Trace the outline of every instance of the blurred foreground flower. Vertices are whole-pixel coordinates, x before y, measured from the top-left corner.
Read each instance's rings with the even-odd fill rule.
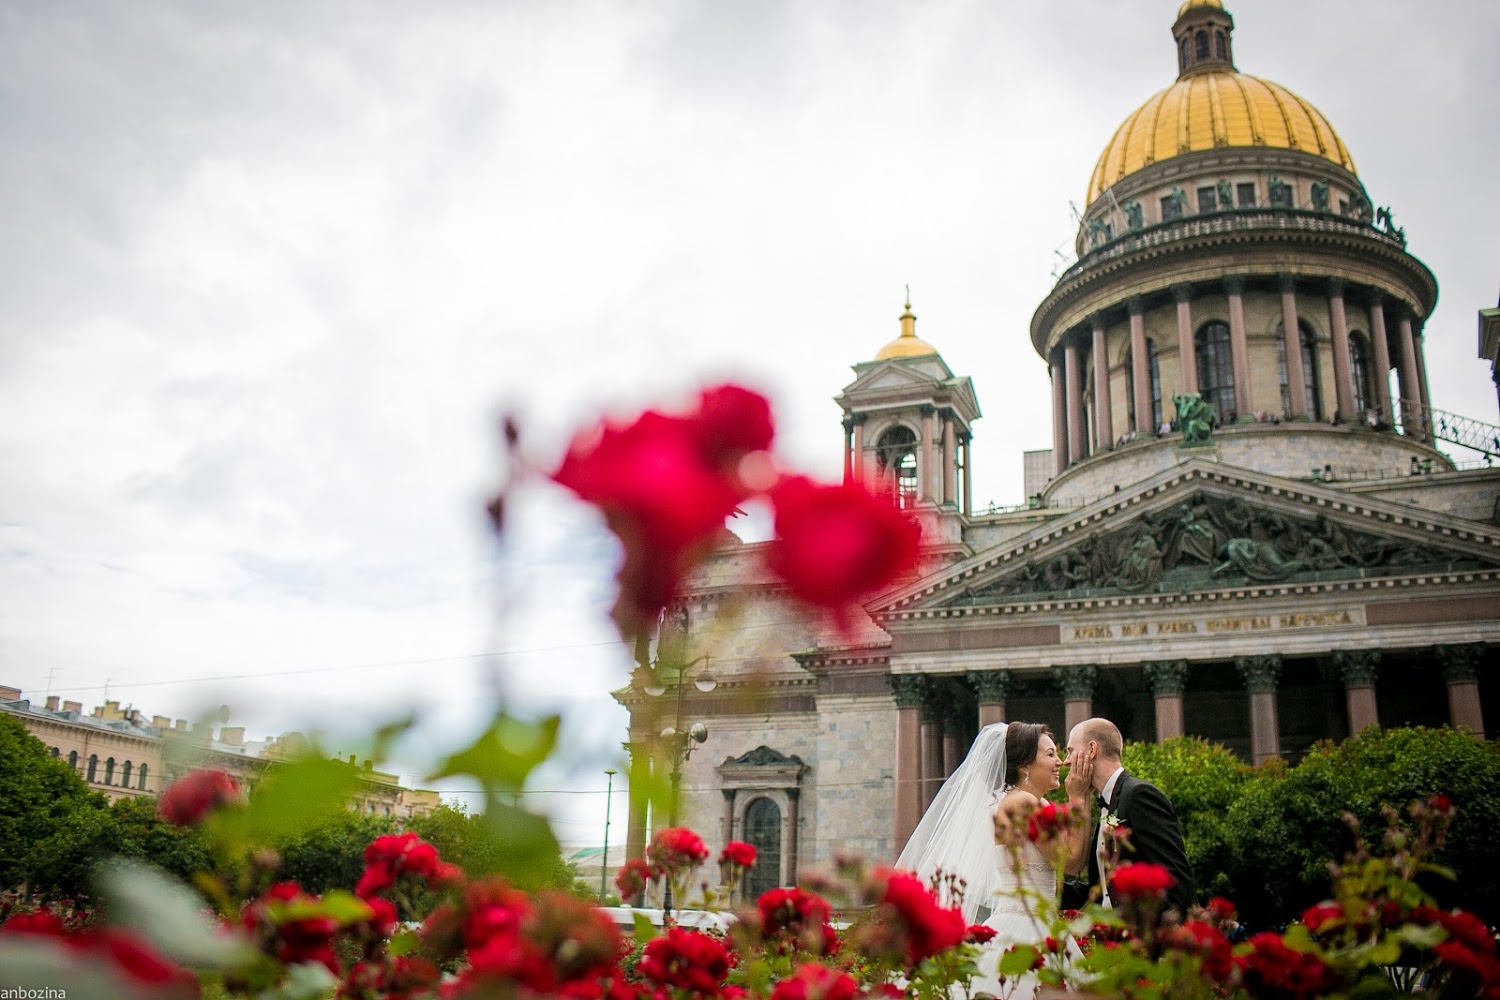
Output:
[[[186,827],[198,824],[220,805],[239,801],[243,796],[235,779],[225,772],[217,769],[201,769],[191,772],[173,783],[162,795],[158,803],[158,811],[162,818],[175,826]]]

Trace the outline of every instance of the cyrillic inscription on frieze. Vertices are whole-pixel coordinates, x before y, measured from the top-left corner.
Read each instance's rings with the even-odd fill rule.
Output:
[[[1178,618],[1150,621],[1081,624],[1064,628],[1064,641],[1095,641],[1116,639],[1153,638],[1161,636],[1187,635],[1192,636],[1324,628],[1363,624],[1362,609],[1356,609],[1352,614],[1350,610],[1336,610],[1279,614]]]

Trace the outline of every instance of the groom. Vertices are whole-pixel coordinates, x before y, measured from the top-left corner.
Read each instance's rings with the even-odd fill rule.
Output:
[[[1150,862],[1166,868],[1175,881],[1167,896],[1167,903],[1185,916],[1194,899],[1194,884],[1177,818],[1169,800],[1157,787],[1125,772],[1121,766],[1122,738],[1117,726],[1105,718],[1092,718],[1078,724],[1070,733],[1066,749],[1070,772],[1065,782],[1071,805],[1092,814],[1099,829],[1084,847],[1090,886],[1100,882],[1099,855],[1103,847],[1101,816],[1088,794],[1091,789],[1098,794],[1103,814],[1129,830],[1128,845],[1121,860]],[[1069,875],[1082,874],[1084,858],[1076,854],[1070,860]],[[1068,899],[1071,904],[1082,900]]]

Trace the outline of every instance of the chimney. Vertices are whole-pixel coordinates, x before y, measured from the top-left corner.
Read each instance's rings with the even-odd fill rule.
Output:
[[[58,711],[60,701],[59,696],[48,696],[46,700],[46,708],[50,711]]]
[[[82,706],[81,702],[75,701],[63,701],[63,711],[67,712],[82,713]]]
[[[176,719],[173,725],[174,730],[181,732],[186,732],[188,728],[186,720],[180,719]]]
[[[231,727],[225,726],[220,728],[219,741],[236,746],[244,746],[244,735],[245,731],[244,727]]]
[[[158,730],[166,730],[171,728],[171,722],[170,718],[163,716],[158,715],[153,716],[151,725]]]
[[[21,689],[8,686],[0,686],[0,701],[13,701],[20,700],[22,692]]]

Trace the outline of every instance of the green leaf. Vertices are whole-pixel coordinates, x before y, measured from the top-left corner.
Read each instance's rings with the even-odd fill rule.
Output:
[[[246,807],[232,810],[218,810],[209,821],[215,834],[242,849],[274,843],[316,826],[329,816],[343,812],[348,798],[360,781],[360,771],[347,762],[308,756],[269,768],[264,780],[255,788]]]
[[[107,901],[111,922],[128,927],[144,936],[164,954],[183,964],[194,967],[222,969],[236,967],[252,959],[257,951],[237,930],[226,932],[215,927],[207,915],[208,902],[191,888],[146,865],[121,860],[102,867],[99,874],[100,894]]]
[[[658,933],[657,929],[649,917],[642,913],[636,911],[633,915],[633,936],[636,944],[644,944],[654,939]]]
[[[999,963],[999,972],[1001,976],[1016,976],[1029,971],[1040,953],[1037,948],[1027,945],[1020,945],[1003,954]]]
[[[415,931],[408,930],[399,933],[391,937],[387,945],[387,952],[392,956],[408,955],[420,947],[421,939]]]
[[[560,848],[546,819],[516,807],[491,800],[482,819],[482,826],[486,836],[496,848],[493,857],[494,872],[504,876],[519,888],[532,889],[548,884],[548,878],[560,854]]]
[[[262,991],[257,996],[257,1000],[316,1000],[330,994],[339,981],[325,966],[317,963],[302,963],[288,968],[286,977],[278,987]]]
[[[1420,949],[1431,949],[1437,944],[1447,939],[1448,933],[1440,924],[1421,926],[1410,923],[1404,923],[1398,928],[1396,933],[1403,942]]]
[[[436,772],[428,777],[429,781],[461,775],[473,776],[481,782],[487,794],[520,790],[529,774],[549,757],[555,747],[561,717],[553,715],[534,723],[514,718],[502,711],[473,744],[447,758]]]

